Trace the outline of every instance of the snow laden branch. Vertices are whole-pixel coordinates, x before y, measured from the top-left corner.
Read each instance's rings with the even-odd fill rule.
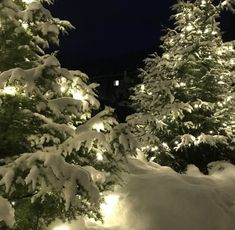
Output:
[[[109,117],[113,109],[107,108],[99,113],[88,121],[76,129],[73,135],[61,144],[55,146],[47,147],[33,153],[23,153],[15,160],[0,167],[0,185],[4,187],[4,193],[8,196],[11,201],[17,202],[17,198],[15,194],[19,186],[26,187],[27,192],[31,198],[31,203],[40,200],[44,200],[49,195],[55,195],[60,197],[60,202],[64,203],[66,212],[72,207],[81,206],[81,200],[86,200],[87,204],[95,207],[99,204],[101,184],[114,183],[117,179],[111,172],[125,167],[126,159],[127,155],[135,152],[136,144],[125,124],[116,125],[115,119]],[[90,154],[102,154],[102,159],[98,158],[98,155],[93,156],[96,160],[88,162],[85,157]],[[81,158],[79,163],[84,166],[76,165],[76,157],[82,150],[85,154]],[[66,157],[73,155],[73,164],[66,162],[66,158]],[[97,129],[97,124],[103,122],[103,128]],[[103,166],[109,164],[109,168]],[[102,170],[98,166],[104,167]]]
[[[102,111],[93,116],[95,110],[99,109],[100,104],[95,91],[97,84],[88,84],[88,77],[79,71],[69,71],[61,67],[59,61],[53,56],[48,55],[40,58],[36,67],[26,69],[16,68],[0,73],[0,96],[1,100],[0,121],[4,131],[9,133],[0,146],[0,151],[3,156],[0,168],[0,191],[2,196],[15,203],[14,207],[18,214],[21,207],[20,203],[27,204],[35,211],[37,206],[41,205],[43,211],[39,216],[45,215],[47,205],[54,206],[60,211],[48,213],[46,217],[41,217],[44,221],[41,228],[56,218],[60,218],[65,220],[74,219],[80,215],[100,219],[99,206],[101,200],[100,193],[110,188],[117,183],[121,183],[121,171],[126,170],[127,156],[135,154],[136,143],[126,124],[120,124],[113,118],[113,109],[107,107]]]
[[[42,2],[52,2],[50,1],[41,1],[37,0],[31,1],[21,0],[17,1],[13,0],[4,0],[0,2],[0,17],[1,25],[0,29],[1,33],[5,35],[0,38],[1,44],[1,58],[0,71],[4,71],[16,67],[29,68],[35,66],[35,61],[40,60],[40,56],[45,54],[44,49],[49,47],[50,44],[59,44],[59,35],[62,33],[66,33],[67,30],[74,27],[67,21],[54,18],[48,10],[43,6]]]
[[[97,204],[99,197],[99,193],[98,189],[95,184],[91,180],[90,174],[86,170],[81,167],[77,165],[71,165],[65,162],[64,158],[57,153],[53,151],[53,148],[48,148],[46,152],[40,151],[33,153],[26,153],[21,155],[18,159],[2,168],[1,166],[0,172],[1,178],[0,185],[5,185],[5,192],[10,194],[13,193],[16,188],[18,182],[28,186],[28,191],[32,193],[32,203],[35,199],[39,198],[43,199],[46,194],[55,193],[61,197],[65,202],[65,208],[67,211],[69,207],[76,199],[76,195],[78,195],[79,187],[81,187],[87,192],[90,202]],[[18,176],[19,172],[23,172],[24,178]]]
[[[174,28],[168,29],[162,39],[161,47],[164,53],[160,56],[155,53],[145,60],[145,67],[141,72],[142,83],[136,86],[132,100],[137,112],[126,119],[141,145],[148,160],[153,160],[160,164],[167,165],[180,172],[185,170],[188,164],[194,164],[207,174],[207,163],[218,160],[228,160],[235,163],[234,152],[235,128],[234,105],[235,100],[234,93],[234,68],[235,58],[234,41],[224,42],[222,38],[222,32],[219,26],[219,19],[224,9],[234,10],[234,0],[222,0],[219,4],[211,0],[197,0],[193,1],[180,1],[173,6],[174,15],[170,18],[174,19]]]

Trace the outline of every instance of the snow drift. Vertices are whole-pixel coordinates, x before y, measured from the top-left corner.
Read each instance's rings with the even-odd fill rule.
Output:
[[[113,209],[105,213],[104,223],[96,223],[89,220],[80,220],[67,225],[67,229],[74,230],[170,230],[234,230],[235,222],[235,166],[224,162],[216,162],[210,165],[210,175],[206,176],[201,174],[197,168],[192,165],[188,167],[187,174],[179,174],[167,167],[160,166],[154,163],[150,163],[136,159],[129,159],[129,166],[130,173],[125,176],[125,184],[121,187],[117,187],[112,195],[119,198],[111,205]]]

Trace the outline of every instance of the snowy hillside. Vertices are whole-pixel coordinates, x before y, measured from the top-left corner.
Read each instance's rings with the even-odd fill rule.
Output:
[[[234,230],[235,222],[235,166],[222,162],[218,162],[211,165],[210,174],[209,176],[202,175],[195,166],[190,166],[186,175],[182,175],[178,174],[168,167],[163,167],[153,163],[148,163],[141,160],[134,159],[130,159],[129,164],[130,174],[125,176],[125,185],[116,189],[114,193],[107,195],[106,202],[102,207],[105,218],[105,223],[96,223],[86,220],[87,221],[80,220],[67,225],[54,224],[50,229],[57,230],[155,230],[225,230]]]

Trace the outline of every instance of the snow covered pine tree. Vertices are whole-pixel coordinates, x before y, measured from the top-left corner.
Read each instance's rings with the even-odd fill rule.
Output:
[[[120,181],[119,173],[125,168],[126,156],[134,152],[135,144],[125,124],[118,124],[112,115],[113,110],[108,107],[94,115],[100,105],[95,92],[96,84],[88,84],[88,77],[79,71],[70,71],[61,67],[59,62],[54,55],[45,55],[43,50],[52,42],[58,44],[58,34],[72,27],[69,22],[53,18],[48,10],[44,8],[40,0],[1,0],[0,5],[0,40],[1,59],[0,63],[0,201],[0,229],[35,230],[43,229],[55,219],[68,220],[76,219],[79,215],[100,219],[99,205],[102,200],[101,193]]]
[[[155,54],[145,60],[146,65],[140,76],[143,80],[142,84],[136,86],[132,98],[139,111],[128,118],[128,122],[131,126],[135,134],[142,143],[142,148],[148,159],[164,165],[168,165],[178,171],[182,171],[186,169],[187,164],[194,164],[207,174],[207,164],[212,161],[225,160],[235,163],[235,107],[234,103],[235,97],[235,58],[234,41],[228,42],[223,42],[219,25],[218,18],[224,9],[234,10],[234,0],[221,1],[217,6],[212,0],[195,0],[193,1],[180,1],[172,7],[177,13],[172,17],[175,21],[175,28],[167,30],[166,35],[162,38],[163,42],[162,48],[163,52],[162,57]]]

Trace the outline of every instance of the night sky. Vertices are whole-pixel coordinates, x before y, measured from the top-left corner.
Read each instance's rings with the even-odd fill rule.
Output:
[[[68,32],[69,34],[61,37],[61,41],[59,49],[59,58],[63,66],[72,69],[79,69],[91,75],[105,74],[119,72],[125,70],[133,70],[141,66],[142,62],[141,60],[154,51],[159,51],[160,38],[164,33],[163,31],[164,27],[172,27],[172,22],[168,20],[172,12],[170,8],[177,0],[56,0],[54,5],[49,7],[53,16],[68,20],[77,28]],[[235,39],[235,31],[234,27],[235,21],[235,16],[227,12],[222,18],[222,29],[225,33],[223,39],[228,40]]]

